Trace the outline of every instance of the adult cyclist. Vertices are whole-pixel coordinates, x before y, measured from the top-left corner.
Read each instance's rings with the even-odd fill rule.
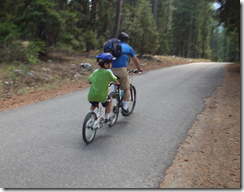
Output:
[[[120,39],[122,43],[121,42],[122,55],[114,60],[112,62],[112,70],[115,76],[119,77],[120,89],[123,90],[124,90],[123,101],[124,99],[124,104],[122,110],[122,115],[127,116],[128,116],[128,104],[130,97],[130,85],[129,76],[127,72],[127,66],[129,58],[129,56],[130,56],[137,69],[137,73],[142,71],[139,61],[133,49],[129,44],[128,46],[129,37],[127,33],[123,32],[118,36],[118,39]]]

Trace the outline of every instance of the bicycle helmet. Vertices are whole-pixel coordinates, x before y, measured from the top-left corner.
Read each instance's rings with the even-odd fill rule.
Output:
[[[101,54],[96,56],[98,64],[102,67],[104,67],[105,62],[106,63],[109,63],[116,59],[117,58],[113,57],[113,55],[109,53],[103,53]]]
[[[119,39],[124,42],[127,42],[129,39],[129,37],[127,33],[123,32],[120,32],[122,33],[118,36],[118,40]]]
[[[116,59],[112,54],[108,53],[103,53],[101,54],[96,56],[98,62],[102,61],[111,62],[111,61]]]

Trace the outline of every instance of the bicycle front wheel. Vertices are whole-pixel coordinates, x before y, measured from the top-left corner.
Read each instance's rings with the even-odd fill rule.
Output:
[[[95,113],[93,112],[89,112],[86,116],[84,121],[83,123],[83,127],[82,131],[83,137],[84,142],[88,144],[92,142],[95,137],[97,129],[93,129],[93,127],[95,123],[97,118]]]
[[[128,114],[130,115],[133,111],[135,107],[136,101],[136,90],[134,86],[132,85],[131,84],[130,91],[130,98],[128,104]]]
[[[111,113],[111,123],[109,125],[110,127],[114,125],[117,121],[119,114],[119,98],[120,100],[119,95],[117,92],[113,92],[110,94],[112,101]]]

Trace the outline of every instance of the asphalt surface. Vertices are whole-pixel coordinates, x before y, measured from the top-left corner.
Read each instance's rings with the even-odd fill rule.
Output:
[[[99,129],[93,142],[89,145],[85,144],[82,138],[82,124],[90,106],[87,100],[89,88],[64,95],[48,100],[6,111],[0,113],[0,188],[7,188],[156,188],[163,179],[166,169],[171,165],[179,146],[183,142],[197,115],[205,109],[204,98],[211,96],[212,92],[221,84],[225,75],[224,67],[228,63],[197,63],[177,66],[150,71],[133,77],[133,82],[137,90],[137,101],[135,109],[132,115],[128,117],[120,116],[116,125],[110,128],[106,125]]]

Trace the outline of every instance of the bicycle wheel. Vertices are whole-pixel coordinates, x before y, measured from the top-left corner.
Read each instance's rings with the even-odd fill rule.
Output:
[[[111,114],[110,112],[111,116],[111,123],[109,125],[110,127],[114,125],[117,121],[119,114],[119,96],[117,92],[114,92],[110,93],[110,94],[112,101]]]
[[[92,128],[94,127],[93,126],[96,121],[97,118],[95,113],[93,112],[89,112],[86,116],[84,121],[83,124],[82,135],[83,133],[83,140],[88,144],[92,142],[95,137],[96,133],[97,130]]]
[[[136,90],[134,86],[132,85],[131,84],[130,91],[130,99],[128,103],[128,114],[130,115],[133,111],[135,107],[136,101]]]

